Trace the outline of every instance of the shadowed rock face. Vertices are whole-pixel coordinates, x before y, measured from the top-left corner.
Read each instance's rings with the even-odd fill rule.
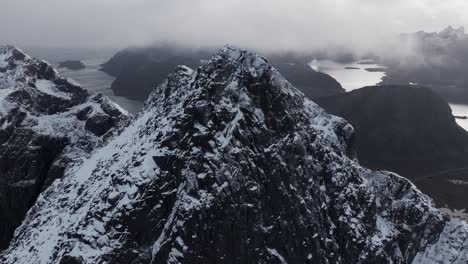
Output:
[[[147,99],[152,90],[158,85],[164,81],[168,74],[172,72],[177,65],[186,65],[193,68],[197,67],[202,64],[202,60],[209,58],[212,52],[200,51],[196,51],[166,47],[159,48],[127,49],[119,52],[115,55],[107,62],[103,64],[101,70],[117,78],[112,84],[112,89],[116,95],[124,96],[131,99],[143,101]]]
[[[162,82],[171,71],[178,65],[186,65],[192,68],[196,68],[209,58],[213,54],[209,51],[197,51],[182,49],[164,47],[162,48],[129,49],[119,52],[107,62],[102,65],[102,70],[107,73],[116,77],[116,80],[112,83],[112,88],[116,94],[133,99],[142,100],[146,100],[153,89]],[[314,99],[319,97],[333,95],[344,92],[344,90],[338,82],[329,75],[315,71],[308,65],[308,61],[294,54],[276,54],[271,56],[271,64],[276,68],[297,88],[303,92],[310,98]]]
[[[196,71],[180,66],[152,92],[143,110],[127,128],[111,139],[88,159],[71,167],[61,179],[43,193],[17,232],[9,248],[0,254],[2,263],[135,263],[409,263],[414,259],[421,260],[433,258],[425,249],[429,247],[445,250],[447,259],[464,250],[464,243],[454,244],[451,251],[438,242],[439,233],[452,242],[467,234],[466,226],[459,222],[448,225],[439,212],[432,207],[430,199],[422,194],[407,180],[390,172],[373,172],[361,167],[353,158],[352,142],[354,130],[345,120],[328,114],[291,85],[263,58],[247,51],[226,47]]]
[[[103,135],[126,122],[128,115],[121,110],[102,94],[91,95],[79,86],[62,79],[50,65],[32,58],[13,47],[0,47],[0,235],[0,248],[6,248],[16,227],[20,225],[27,211],[35,202],[39,194],[43,191],[56,179],[62,176],[66,168],[86,155],[102,141]],[[93,129],[88,126],[89,121],[99,130]]]
[[[272,57],[269,61],[271,62],[272,66],[279,70],[287,80],[295,87],[301,91],[310,99],[314,100],[318,98],[340,94],[345,92],[340,83],[331,76],[321,72],[316,71],[308,65],[309,61],[300,59],[293,55],[287,56],[277,56]]]
[[[364,165],[374,169],[382,169],[394,171],[412,179],[426,192],[436,199],[437,203],[442,206],[448,205],[452,208],[466,208],[466,196],[452,191],[458,187],[447,183],[434,185],[439,180],[447,181],[451,179],[467,180],[468,174],[468,133],[456,124],[449,105],[440,96],[428,89],[403,86],[379,86],[359,89],[342,95],[319,99],[317,102],[328,111],[344,118],[350,122],[358,132],[355,140],[358,159]],[[441,172],[455,171],[461,168],[465,168],[464,173],[460,172],[456,175],[448,173],[438,176]],[[431,180],[431,177],[441,178]]]

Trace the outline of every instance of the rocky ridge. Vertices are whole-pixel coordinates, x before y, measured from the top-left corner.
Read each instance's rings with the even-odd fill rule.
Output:
[[[41,191],[45,190],[56,178],[60,178],[67,167],[85,157],[102,142],[105,137],[116,131],[118,127],[124,126],[129,118],[128,113],[113,103],[107,98],[101,94],[91,95],[78,85],[59,76],[57,72],[47,63],[30,57],[18,49],[11,46],[0,46],[0,248],[6,248],[15,228],[20,224],[29,208],[33,205]]]
[[[128,127],[81,163],[68,169],[64,177],[55,181],[40,197],[18,230],[9,248],[0,254],[2,263],[184,263],[413,263],[443,263],[445,259],[466,261],[468,230],[467,225],[457,219],[449,223],[431,204],[431,200],[420,192],[408,180],[389,172],[374,172],[360,166],[354,158],[352,146],[354,130],[345,120],[328,114],[291,85],[264,58],[247,51],[225,47],[205,65],[195,70],[181,66],[153,91],[144,109]]]

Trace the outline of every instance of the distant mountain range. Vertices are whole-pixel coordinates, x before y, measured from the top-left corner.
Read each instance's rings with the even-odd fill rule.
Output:
[[[428,33],[423,31],[398,36],[395,50],[411,50],[404,56],[394,51],[385,52],[385,54],[370,53],[364,57],[385,67],[386,76],[382,79],[382,84],[397,85],[410,85],[430,88],[447,100],[456,103],[468,103],[468,40],[464,27],[454,28],[450,26],[439,32]],[[193,50],[174,47],[150,47],[137,49],[127,49],[118,53],[109,61],[103,65],[102,70],[117,78],[112,86],[113,90],[118,94],[134,99],[142,100],[146,99],[153,87],[162,81],[165,75],[178,64],[184,64],[193,67],[199,66],[214,51],[210,50]],[[269,53],[265,54],[290,82],[311,98],[317,98],[342,92],[340,87],[333,78],[310,69],[306,64],[313,59],[330,59],[342,62],[356,61],[360,58],[352,52],[344,49],[335,49],[331,51],[324,50],[306,53],[302,52]],[[313,89],[306,88],[311,84],[318,86]],[[372,69],[382,71],[383,69]]]
[[[190,67],[195,68],[205,63],[214,51],[210,50],[200,50],[170,47],[147,47],[149,48],[132,49],[128,49],[120,51],[107,62],[102,65],[102,70],[116,78],[112,85],[112,88],[116,95],[124,96],[131,99],[146,100],[153,89],[164,80],[167,75],[178,65],[186,65]],[[304,57],[294,53],[282,53],[278,54],[268,54],[272,64],[281,71],[290,82],[311,98],[316,98],[344,92],[344,90],[338,82],[328,75],[315,71],[308,66],[309,61]]]
[[[427,33],[422,31],[411,34],[402,35],[399,40],[403,46],[413,46],[414,52],[405,57],[396,57],[386,56],[382,57],[379,62],[388,67],[387,74],[383,81],[384,84],[410,84],[429,87],[451,102],[464,103],[468,103],[468,37],[463,26],[457,29],[449,27],[437,33]]]

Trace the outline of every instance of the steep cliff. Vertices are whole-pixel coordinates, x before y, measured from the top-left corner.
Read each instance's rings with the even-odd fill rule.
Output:
[[[6,248],[14,230],[22,221],[27,211],[34,203],[39,194],[55,179],[62,177],[64,169],[88,153],[100,143],[104,136],[117,127],[124,125],[129,118],[127,113],[101,94],[91,95],[79,86],[60,77],[54,69],[48,64],[30,57],[13,46],[0,47],[0,248]]]

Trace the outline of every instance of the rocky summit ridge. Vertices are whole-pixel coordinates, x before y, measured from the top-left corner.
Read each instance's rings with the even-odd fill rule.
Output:
[[[17,230],[10,246],[0,254],[2,263],[307,263],[466,263],[468,229],[466,223],[456,220],[448,221],[411,182],[393,173],[371,171],[360,166],[354,157],[352,146],[354,130],[345,120],[328,114],[294,87],[262,57],[247,51],[226,46],[206,64],[195,70],[181,66],[153,91],[144,108],[120,134],[111,137],[105,145],[95,150],[90,157],[66,170],[65,174],[42,193]]]

